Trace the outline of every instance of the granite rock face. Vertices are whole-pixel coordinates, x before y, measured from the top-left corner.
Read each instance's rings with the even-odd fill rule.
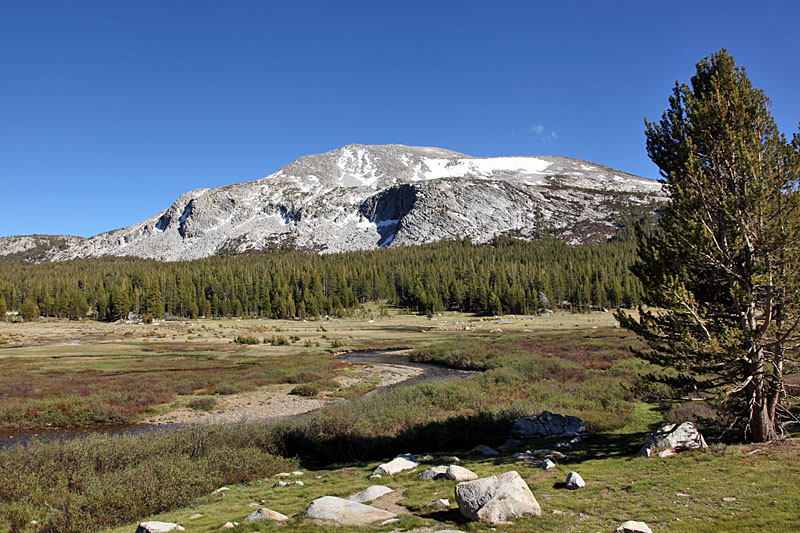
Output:
[[[197,189],[183,194],[167,209],[138,224],[87,238],[60,239],[53,247],[38,239],[41,250],[33,261],[65,260],[88,257],[129,255],[171,261],[198,259],[219,253],[238,254],[291,245],[297,249],[334,252],[423,243],[466,236],[476,243],[484,243],[498,235],[510,234],[525,239],[535,239],[556,229],[569,243],[603,242],[616,233],[615,214],[629,211],[631,204],[648,208],[664,197],[660,183],[593,163],[559,156],[478,158],[443,149],[394,145],[348,145],[329,152],[302,157],[263,179],[209,189]],[[0,256],[33,244],[31,236],[0,238]]]
[[[510,432],[511,436],[515,438],[537,438],[554,436],[575,437],[586,431],[586,425],[580,418],[573,416],[549,413],[549,411],[545,411],[537,417],[526,417],[516,420],[512,426]]]

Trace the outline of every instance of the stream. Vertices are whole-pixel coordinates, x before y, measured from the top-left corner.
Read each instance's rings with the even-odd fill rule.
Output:
[[[135,424],[109,425],[63,428],[12,429],[0,428],[0,450],[35,439],[64,441],[97,434],[112,435],[140,434],[149,432],[172,431],[180,428],[184,424]],[[426,382],[468,378],[477,372],[453,369],[443,365],[427,363],[417,363],[409,361],[407,357],[407,350],[372,350],[374,351],[353,352],[340,355],[336,358],[357,365],[384,364],[402,365],[422,369],[421,373],[401,382],[385,386],[367,393],[367,395],[383,390],[400,386]],[[292,417],[304,416],[309,413],[301,413]]]

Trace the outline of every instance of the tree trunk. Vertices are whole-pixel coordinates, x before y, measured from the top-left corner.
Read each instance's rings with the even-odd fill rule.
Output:
[[[770,412],[770,401],[769,386],[764,374],[764,366],[763,361],[760,357],[756,357],[756,362],[752,364],[748,370],[753,378],[748,387],[749,413],[749,442],[768,442],[777,438],[774,419]]]

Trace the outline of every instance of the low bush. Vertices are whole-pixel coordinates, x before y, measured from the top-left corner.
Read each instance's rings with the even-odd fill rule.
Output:
[[[253,336],[248,336],[238,335],[233,341],[238,344],[251,345],[255,345],[260,344],[259,339]]]

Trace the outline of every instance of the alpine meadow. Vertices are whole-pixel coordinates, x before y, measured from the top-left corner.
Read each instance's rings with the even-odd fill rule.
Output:
[[[768,97],[724,48],[698,61],[688,83],[676,82],[660,120],[645,120],[646,153],[662,174],[659,182],[577,157],[512,155],[474,156],[441,147],[354,143],[297,158],[261,179],[157,193],[162,210],[137,215],[139,222],[91,236],[33,234],[0,236],[0,532],[264,532],[268,531],[461,532],[611,531],[624,532],[783,531],[797,528],[800,412],[800,134],[781,134]],[[538,122],[506,136],[526,135],[555,148],[560,134]],[[338,99],[340,79],[326,69],[320,77]],[[242,111],[220,83],[218,89],[233,116]],[[326,129],[323,115],[302,132],[312,147],[313,129]],[[294,73],[305,68],[292,57],[285,60]],[[215,80],[236,68],[213,68]],[[194,15],[166,10],[163,17]]]

